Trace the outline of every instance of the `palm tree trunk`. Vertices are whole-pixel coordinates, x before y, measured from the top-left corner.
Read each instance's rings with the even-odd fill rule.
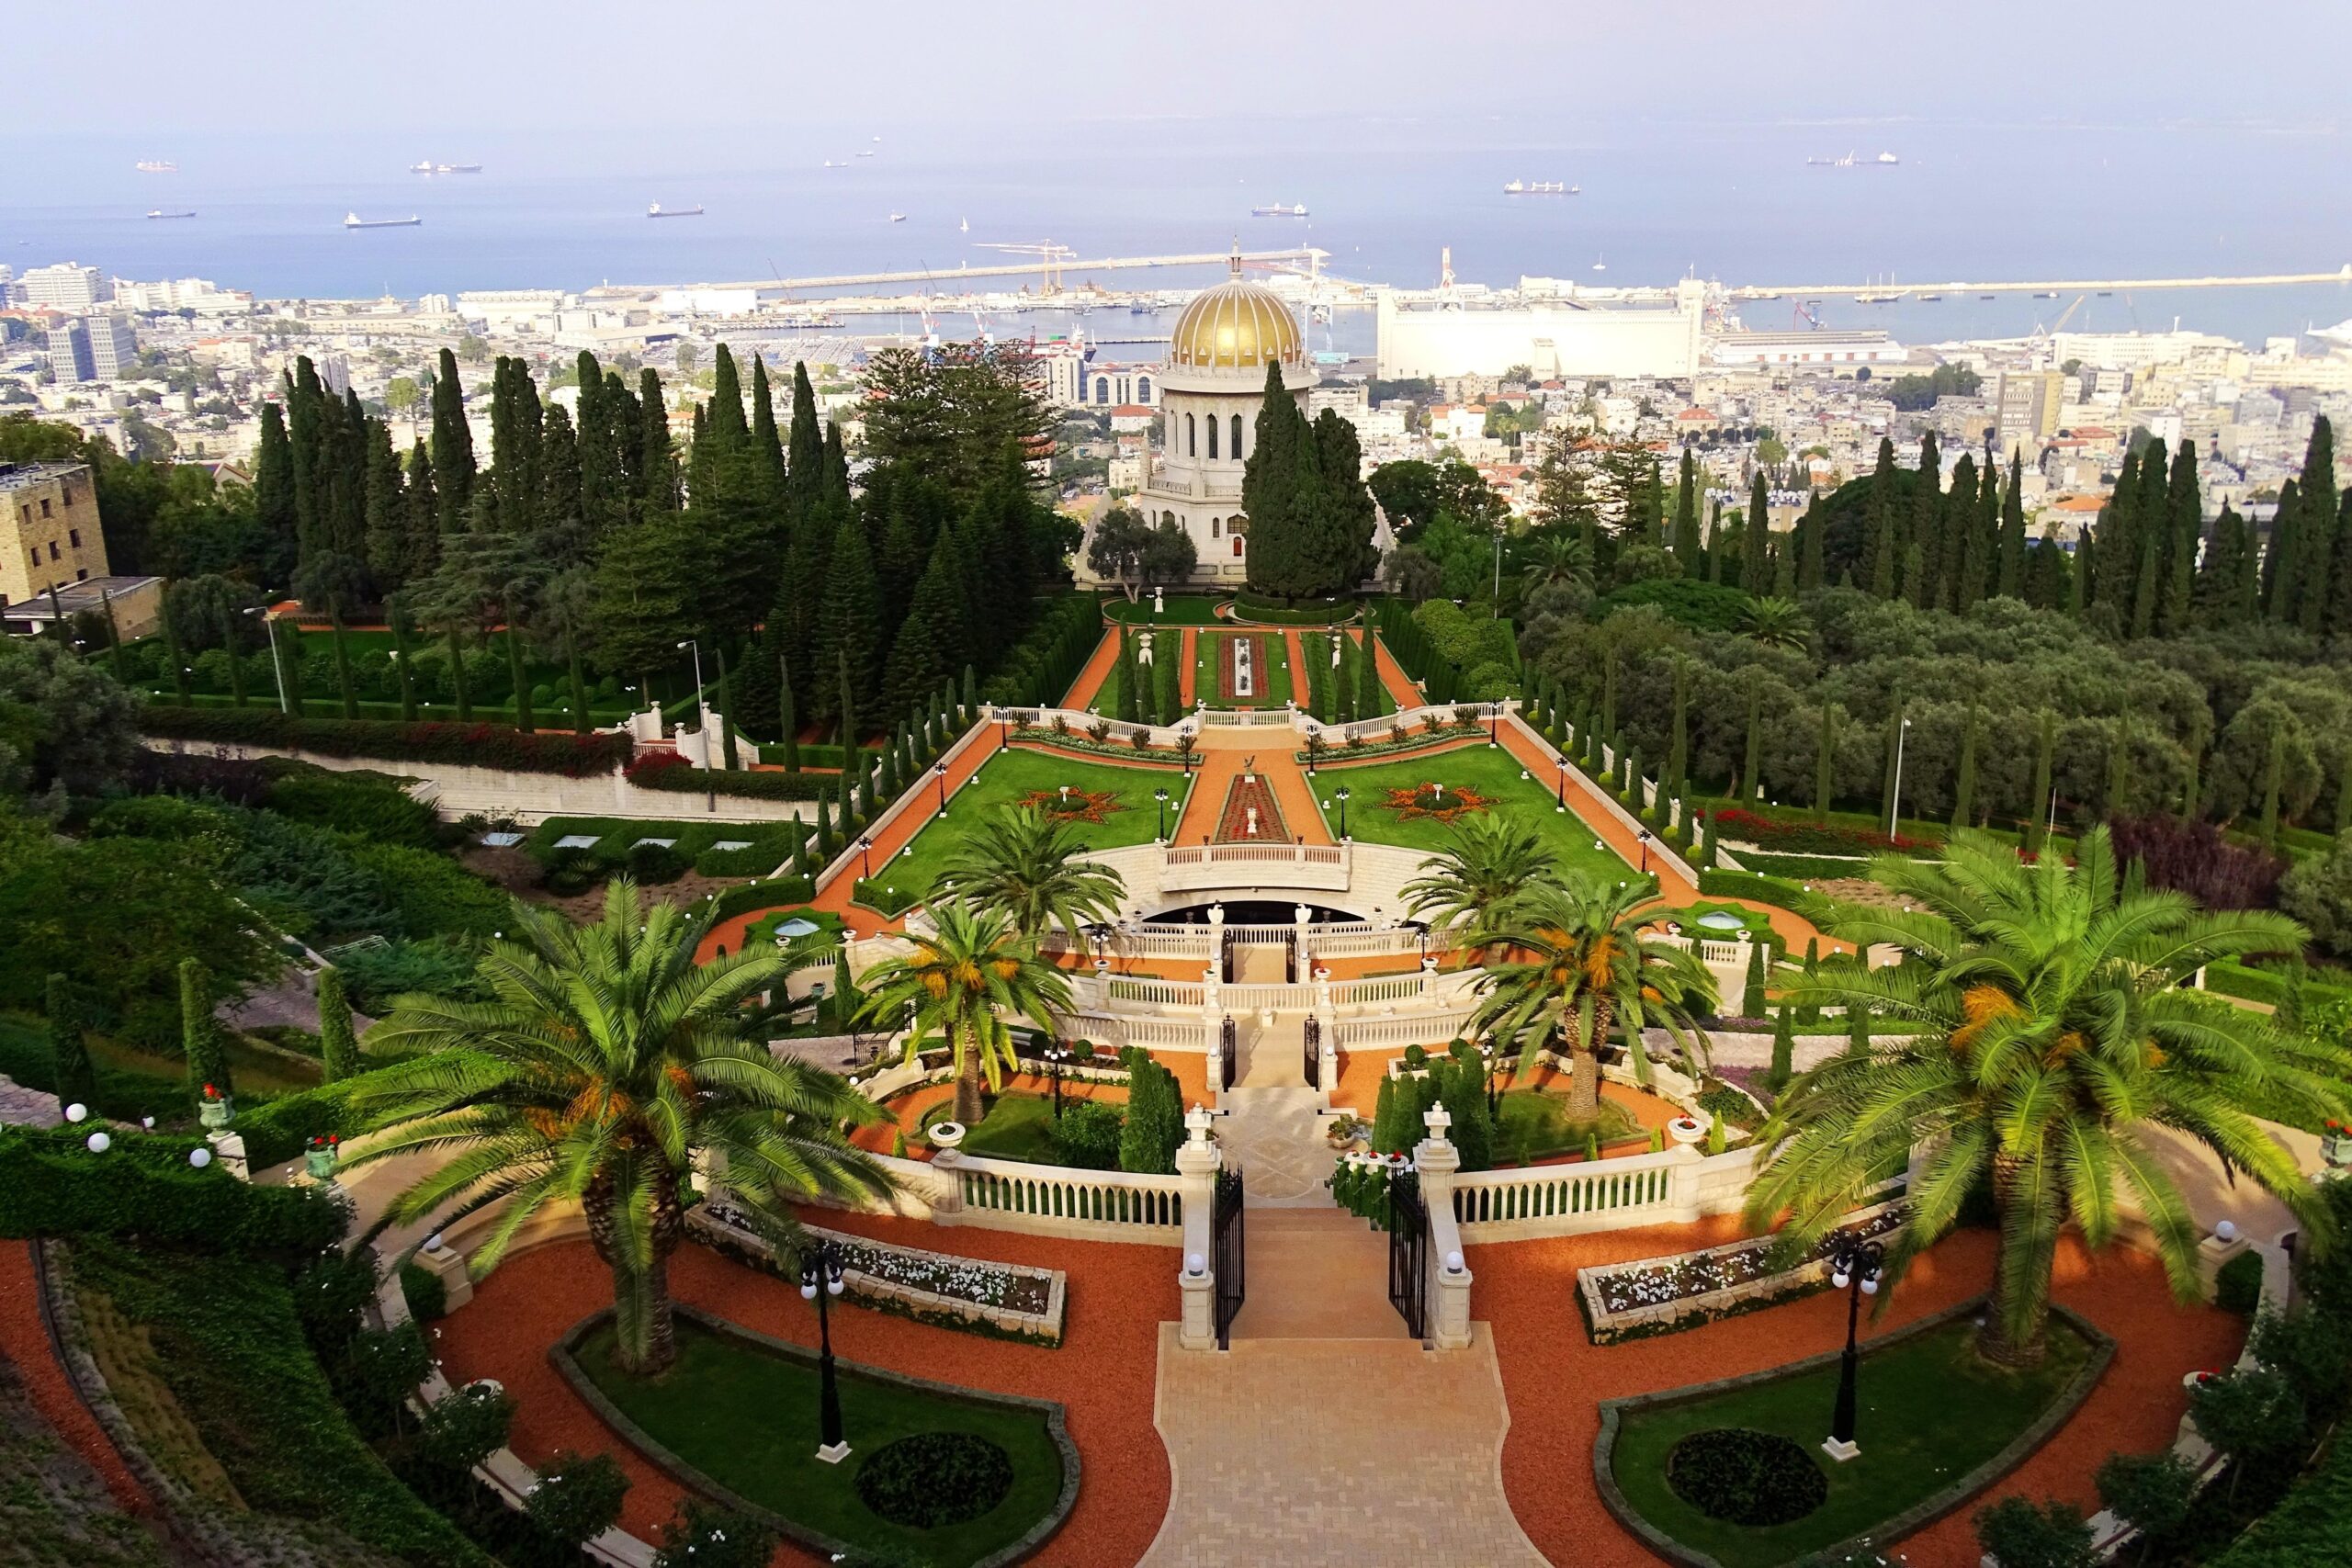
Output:
[[[2052,1251],[2051,1240],[2031,1236],[2036,1218],[2031,1206],[2013,1196],[2021,1162],[2007,1156],[1996,1159],[1991,1178],[2001,1237],[1984,1324],[1978,1336],[1975,1351],[1983,1359],[2000,1366],[2022,1368],[2040,1364],[2047,1350],[2046,1336]]]
[[[1606,1037],[1609,1021],[1609,1010],[1605,1003],[1595,1007],[1591,1044],[1579,1043],[1571,1035],[1570,1051],[1573,1071],[1567,1110],[1570,1120],[1586,1121],[1598,1118],[1600,1096],[1598,1046]]]
[[[955,1106],[956,1121],[967,1128],[977,1125],[985,1113],[983,1102],[983,1077],[980,1057],[980,1042],[974,1038],[967,1038],[957,1077]]]
[[[599,1176],[582,1197],[592,1247],[612,1275],[616,1337],[616,1358],[622,1371],[633,1376],[654,1376],[667,1370],[677,1359],[673,1312],[666,1280],[667,1258],[682,1236],[684,1217],[678,1203],[674,1179],[657,1181],[651,1233],[652,1261],[641,1269],[634,1265],[616,1244],[615,1184],[609,1177]]]

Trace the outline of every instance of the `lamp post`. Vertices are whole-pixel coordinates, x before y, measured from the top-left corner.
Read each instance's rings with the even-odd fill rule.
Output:
[[[859,840],[862,865],[862,879],[870,881],[871,874],[870,854],[873,845],[873,841],[870,836],[864,836]]]
[[[1311,722],[1306,726],[1307,749],[1309,761],[1306,770],[1308,776],[1315,776],[1317,770],[1316,764],[1319,749],[1319,727]]]
[[[1906,716],[1901,720],[1898,730],[1898,742],[1889,817],[1888,832],[1890,839],[1896,837],[1899,819],[1899,807],[1905,744],[1912,721]]]
[[[1640,870],[1642,874],[1647,874],[1647,854],[1653,836],[1649,830],[1645,829],[1638,832],[1637,839],[1640,853]]]
[[[1073,1053],[1057,1043],[1045,1049],[1041,1054],[1047,1064],[1052,1089],[1053,1112],[1057,1122],[1061,1116],[1063,1108],[1063,1071],[1065,1064],[1073,1059]]]
[[[1155,842],[1164,842],[1166,838],[1165,811],[1170,794],[1164,786],[1154,791],[1158,812],[1158,824]]]
[[[1477,1048],[1484,1064],[1484,1078],[1488,1116],[1492,1120],[1498,1112],[1499,1093],[1495,1077],[1498,1055],[1498,1048],[1492,1037],[1482,1040]]]
[[[1422,924],[1417,931],[1419,960],[1425,964],[1430,955],[1430,932],[1426,924]]]
[[[1499,747],[1499,716],[1503,705],[1498,701],[1490,704],[1490,749]]]
[[[933,771],[937,781],[939,795],[939,811],[942,816],[946,811],[947,793],[947,766],[943,761],[934,764]]]
[[[1340,804],[1341,837],[1344,841],[1348,839],[1347,818],[1347,804],[1351,796],[1351,791],[1347,785],[1341,784],[1335,790],[1335,797]]]
[[[691,649],[693,652],[693,664],[695,679],[695,699],[697,706],[697,721],[699,725],[699,710],[703,682],[700,671],[698,639],[689,638],[679,642],[676,646],[681,649]]]
[[[843,1433],[834,1359],[830,1341],[829,1300],[841,1294],[843,1288],[844,1257],[839,1243],[825,1238],[802,1250],[800,1268],[800,1293],[804,1299],[817,1302],[820,1330],[820,1418],[821,1442],[816,1457],[828,1463],[838,1463],[851,1452]]]
[[[1555,812],[1566,813],[1565,792],[1569,765],[1566,756],[1556,758],[1557,780],[1557,796],[1555,806]]]
[[[1106,953],[1109,927],[1105,924],[1098,922],[1086,927],[1087,933],[1094,948],[1094,965],[1098,974],[1105,974],[1110,966]]]
[[[1822,1447],[1832,1458],[1843,1461],[1858,1456],[1860,1450],[1855,1438],[1856,1413],[1857,1336],[1860,1298],[1877,1293],[1884,1250],[1880,1243],[1840,1235],[1831,1256],[1833,1289],[1848,1291],[1849,1300],[1849,1325],[1832,1422],[1832,1433]]]
[[[281,713],[290,713],[290,705],[284,677],[284,669],[276,646],[274,624],[264,606],[254,606],[244,610],[243,614],[262,616],[271,654],[273,669],[281,705]],[[234,649],[230,649],[230,657],[236,658]]]

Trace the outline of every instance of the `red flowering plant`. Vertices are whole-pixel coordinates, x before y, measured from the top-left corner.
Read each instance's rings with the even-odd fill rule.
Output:
[[[1892,852],[1905,854],[1931,853],[1941,849],[1940,841],[1837,824],[1785,820],[1737,807],[1725,807],[1705,814],[1721,838],[1752,843],[1768,851],[1794,853],[1850,854]]]
[[[633,784],[646,784],[680,769],[691,770],[693,764],[673,750],[649,750],[633,760],[625,769],[626,777]]]
[[[202,1087],[202,1097],[209,1101],[219,1101],[224,1098],[213,1083],[207,1082]]]

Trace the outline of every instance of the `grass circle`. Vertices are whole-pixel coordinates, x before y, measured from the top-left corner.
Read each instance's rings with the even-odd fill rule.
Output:
[[[1731,1427],[1698,1431],[1678,1441],[1666,1457],[1667,1482],[1676,1495],[1708,1517],[1744,1526],[1760,1527],[1786,1524],[1812,1514],[1826,1499],[1827,1479],[1809,1451],[1790,1438],[1747,1428]]]
[[[965,1432],[933,1432],[899,1438],[874,1451],[861,1464],[854,1482],[859,1496],[873,1513],[890,1523],[911,1529],[932,1529],[965,1522],[989,1512],[1010,1494],[1014,1479],[1012,1461],[1001,1447],[983,1438]]]

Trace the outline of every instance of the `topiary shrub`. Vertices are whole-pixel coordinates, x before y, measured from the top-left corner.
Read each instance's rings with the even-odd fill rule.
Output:
[[[419,1323],[433,1323],[447,1314],[446,1286],[438,1276],[411,1261],[401,1266],[399,1277],[402,1293],[413,1318]]]
[[[577,1548],[616,1523],[631,1483],[612,1455],[601,1453],[590,1458],[568,1450],[558,1450],[541,1469],[539,1481],[527,1495],[525,1510],[530,1520],[557,1543]]]
[[[1069,1104],[1055,1123],[1052,1133],[1053,1155],[1059,1163],[1079,1168],[1106,1170],[1118,1168],[1124,1115],[1113,1105],[1092,1101],[1080,1101]]]
[[[663,1529],[661,1549],[653,1559],[653,1568],[767,1568],[779,1540],[775,1531],[749,1516],[689,1498],[682,1501]]]
[[[874,1451],[860,1467],[854,1483],[861,1499],[879,1518],[910,1529],[933,1529],[977,1518],[1000,1504],[1012,1488],[1013,1468],[1010,1458],[999,1445],[968,1432],[922,1433],[894,1441]]]
[[[642,886],[661,886],[675,881],[690,868],[689,861],[673,847],[644,840],[631,846],[625,854],[625,863],[631,875]]]
[[[1751,1528],[1784,1524],[1808,1516],[1821,1506],[1827,1496],[1827,1480],[1806,1449],[1790,1438],[1747,1428],[1732,1427],[1698,1431],[1678,1441],[1667,1456],[1667,1480],[1676,1495],[1708,1517]]]
[[[2251,1315],[2259,1303],[2264,1264],[2258,1255],[2250,1250],[2240,1253],[2222,1265],[2215,1274],[2215,1304],[2222,1309],[2243,1315]]]
[[[571,897],[587,892],[604,878],[604,867],[593,852],[583,847],[574,846],[551,852],[540,875],[540,885],[544,890],[558,897]]]

